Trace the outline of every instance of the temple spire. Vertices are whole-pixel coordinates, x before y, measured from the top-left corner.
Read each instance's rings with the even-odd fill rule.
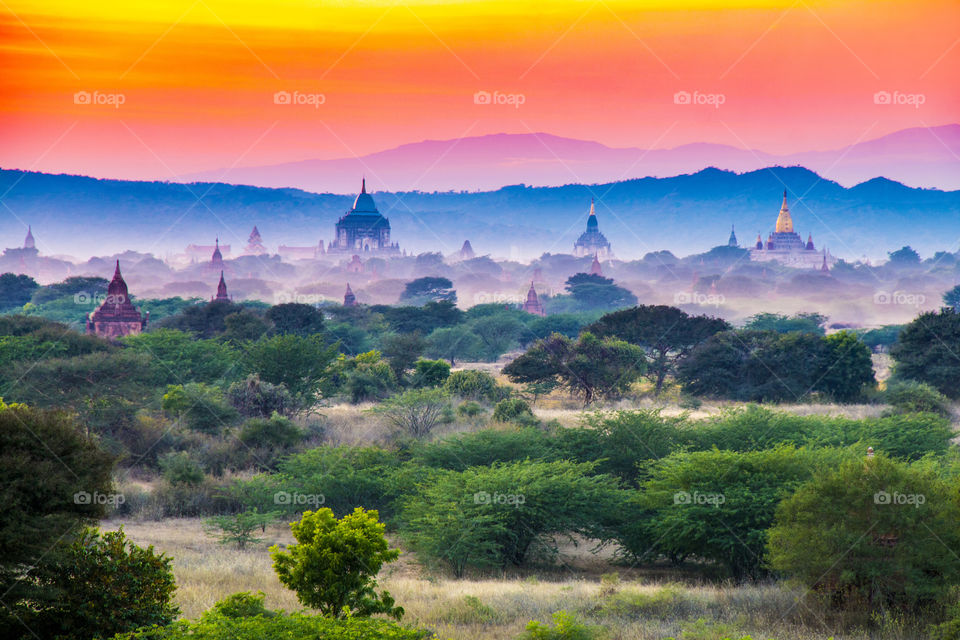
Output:
[[[218,283],[216,296],[214,300],[229,300],[226,283],[224,277],[224,271],[221,270],[219,283]]]
[[[365,177],[366,176],[362,177],[362,184],[361,193],[366,193],[365,184]]]
[[[794,232],[792,220],[787,203],[787,192],[784,190],[783,200],[781,208],[777,219],[775,231],[778,233],[790,233]]]

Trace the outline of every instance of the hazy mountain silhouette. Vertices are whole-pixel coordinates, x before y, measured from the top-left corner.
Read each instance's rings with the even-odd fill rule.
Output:
[[[848,187],[875,177],[886,177],[911,186],[953,189],[960,188],[960,125],[954,124],[937,127],[907,129],[847,147],[825,151],[811,151],[782,156],[717,144],[688,144],[671,149],[647,150],[632,148],[612,148],[599,143],[555,136],[546,133],[500,134],[441,141],[430,140],[404,145],[358,158],[311,160],[256,167],[240,167],[186,175],[183,180],[218,181],[269,187],[294,187],[312,191],[342,193],[356,184],[358,175],[365,174],[372,188],[390,190],[487,190],[522,181],[528,184],[555,186],[570,183],[593,183],[642,177],[669,177],[713,167],[743,172],[770,166],[804,166]]]
[[[817,247],[828,245],[834,254],[848,259],[885,257],[886,252],[909,243],[927,256],[936,250],[956,250],[960,229],[960,192],[914,189],[888,179],[874,179],[848,189],[801,167],[774,167],[740,174],[713,168],[670,178],[645,178],[590,186],[573,184],[557,187],[510,186],[486,192],[375,192],[374,199],[392,224],[392,235],[406,250],[454,252],[468,238],[479,255],[526,258],[546,252],[567,253],[584,228],[591,198],[595,198],[600,227],[611,241],[616,256],[631,259],[661,248],[684,254],[726,243],[732,223],[743,246],[754,242],[759,231],[764,237],[772,228],[786,187],[796,229],[805,237],[812,232]],[[5,170],[0,172],[0,193],[8,192],[2,200],[13,213],[0,221],[5,246],[20,246],[29,223],[42,254],[103,255],[129,248],[156,253],[181,252],[188,243],[211,244],[215,236],[240,250],[255,223],[271,252],[280,244],[306,246],[332,240],[334,223],[351,205],[353,196],[231,185],[123,181]]]

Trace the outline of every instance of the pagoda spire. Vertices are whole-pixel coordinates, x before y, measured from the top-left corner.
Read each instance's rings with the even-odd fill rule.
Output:
[[[357,301],[355,296],[348,282],[346,285],[346,290],[344,296],[343,307],[350,307],[357,306]]]
[[[362,177],[362,184],[361,193],[366,193],[365,184],[365,177],[366,176]]]
[[[224,272],[225,271],[221,270],[219,283],[218,283],[216,296],[215,300],[219,301],[224,300],[229,300],[229,296],[227,290],[227,288],[224,277]]]

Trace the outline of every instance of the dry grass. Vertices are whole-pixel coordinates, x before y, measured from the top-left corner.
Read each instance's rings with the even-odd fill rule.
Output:
[[[721,631],[782,640],[859,639],[867,635],[837,633],[799,592],[777,584],[738,586],[668,583],[641,577],[639,573],[620,570],[629,578],[614,584],[601,584],[600,569],[615,570],[601,558],[588,558],[585,544],[570,552],[582,555],[560,569],[528,570],[525,576],[457,580],[424,572],[413,554],[404,554],[399,561],[385,567],[379,581],[407,611],[405,622],[434,629],[440,638],[472,640],[512,640],[520,634],[529,620],[547,621],[558,609],[576,612],[589,622],[607,627],[613,640],[658,640],[670,636],[678,637],[683,627],[700,618],[717,627],[714,633],[696,637],[709,640]],[[140,545],[150,544],[171,556],[178,587],[176,598],[185,618],[195,617],[219,600],[236,591],[264,591],[268,607],[293,611],[301,608],[294,595],[280,584],[272,569],[267,547],[271,544],[288,544],[293,541],[286,526],[269,527],[262,543],[243,551],[223,546],[204,533],[202,522],[196,519],[172,519],[159,522],[116,520],[103,523],[106,530],[123,526],[128,536]],[[888,631],[872,637],[887,640],[922,637]],[[587,567],[583,572],[571,573],[570,568],[576,564]]]

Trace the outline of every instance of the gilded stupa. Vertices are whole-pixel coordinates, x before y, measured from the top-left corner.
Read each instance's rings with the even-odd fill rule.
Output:
[[[765,243],[759,233],[756,245],[750,252],[752,261],[775,261],[787,266],[796,267],[819,267],[821,263],[821,256],[815,249],[811,233],[805,243],[799,233],[794,230],[794,222],[787,202],[787,191],[784,190],[782,203],[777,218],[774,231],[768,235]],[[832,265],[835,260],[831,255],[825,254],[826,261]]]

